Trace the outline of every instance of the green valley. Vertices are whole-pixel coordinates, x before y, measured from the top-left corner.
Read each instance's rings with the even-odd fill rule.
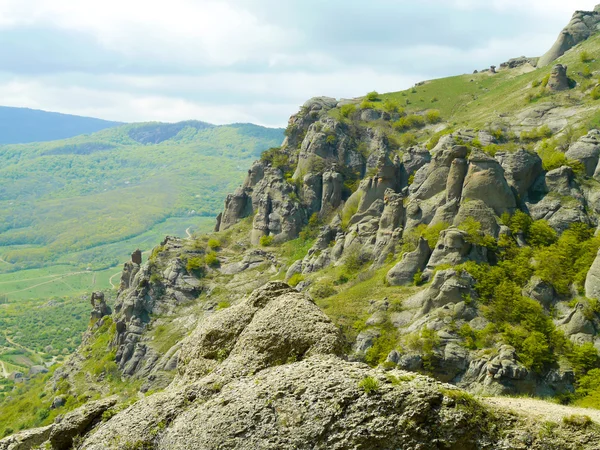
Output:
[[[244,124],[216,126],[194,120],[175,124],[153,123],[131,124],[59,141],[0,146],[0,216],[4,219],[0,225],[0,298],[5,300],[81,294],[92,290],[110,288],[110,279],[134,248],[147,251],[166,235],[186,236],[194,232],[210,230],[226,194],[240,184],[251,162],[265,149],[279,145],[283,138],[283,130]],[[119,285],[116,276],[112,285]]]

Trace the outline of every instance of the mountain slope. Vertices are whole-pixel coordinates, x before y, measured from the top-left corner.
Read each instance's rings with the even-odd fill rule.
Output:
[[[121,125],[121,123],[93,118],[44,111],[25,108],[5,107],[0,107],[0,144],[11,144],[48,141],[68,138],[84,134],[93,133],[105,129]]]
[[[144,262],[137,253],[124,265],[114,311],[95,299],[90,326],[78,351],[52,374],[30,381],[30,390],[4,401],[0,417],[15,427],[48,426],[5,439],[5,446],[33,436],[53,448],[74,444],[80,449],[131,448],[313,448],[599,449],[600,425],[580,409],[540,407],[542,415],[531,413],[531,401],[512,414],[509,400],[481,402],[470,395],[532,395],[584,406],[600,407],[600,236],[600,131],[598,127],[598,63],[589,56],[599,43],[597,34],[566,52],[558,61],[571,69],[569,79],[564,66],[534,69],[528,61],[517,67],[427,82],[407,91],[341,101],[325,97],[311,99],[290,119],[283,146],[264,151],[248,172],[244,183],[228,196],[214,233],[163,240]],[[55,403],[44,398],[59,395],[71,400],[40,418],[35,410]],[[53,425],[51,419],[85,404]]]

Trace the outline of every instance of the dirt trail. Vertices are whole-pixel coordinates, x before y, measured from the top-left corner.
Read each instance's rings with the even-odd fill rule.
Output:
[[[192,234],[190,232],[190,228],[192,227],[188,227],[185,231],[189,240],[190,239],[192,238]]]
[[[541,400],[526,398],[494,397],[484,397],[479,400],[493,408],[500,408],[510,410],[531,417],[536,417],[542,420],[560,423],[564,417],[574,415],[584,415],[588,416],[595,422],[600,424],[600,410],[559,405],[554,403]]]
[[[109,278],[109,282],[112,288],[115,289],[117,287],[113,282],[114,277],[120,275],[121,273],[122,272],[117,272]]]
[[[4,378],[8,378],[9,374],[10,374],[7,370],[5,366],[3,361],[0,360],[0,367],[2,375]]]

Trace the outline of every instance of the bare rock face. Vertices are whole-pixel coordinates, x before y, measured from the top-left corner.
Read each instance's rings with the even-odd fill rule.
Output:
[[[513,188],[520,197],[525,197],[528,193],[534,183],[543,172],[542,163],[541,158],[535,153],[529,152],[523,149],[520,149],[513,153],[498,153],[496,157],[504,170],[506,179],[510,187]]]
[[[462,195],[463,199],[480,200],[493,209],[498,217],[506,212],[513,213],[516,207],[516,202],[515,197],[508,184],[504,176],[504,170],[500,164],[494,159],[478,151],[474,151],[469,158],[469,169],[465,179]]]
[[[269,366],[283,363],[291,359],[301,359],[314,354],[341,354],[341,336],[338,330],[313,302],[284,283],[271,282],[256,291],[246,300],[222,312],[214,315],[200,325],[192,335],[184,342],[181,353],[179,370],[180,376],[186,379],[196,379],[206,375],[212,370],[212,375],[225,377],[238,376],[255,372]],[[223,356],[227,356],[226,360],[216,368]]]
[[[600,251],[594,261],[587,275],[585,283],[585,295],[589,298],[600,299]]]
[[[131,259],[134,264],[141,265],[142,263],[142,254],[141,250],[138,249],[134,251],[131,256]]]
[[[117,397],[110,397],[110,398],[88,403],[81,407],[63,416],[58,416],[54,424],[45,427],[25,431],[14,435],[4,439],[0,440],[0,450],[27,450],[35,448],[49,448],[53,450],[67,450],[71,449],[75,438],[86,434],[95,425],[99,422],[103,413],[112,407],[117,403]]]
[[[414,252],[406,253],[400,262],[389,271],[386,277],[387,281],[392,285],[396,286],[412,284],[417,273],[424,270],[431,255],[431,250],[426,240],[421,238]]]
[[[321,211],[325,213],[333,210],[339,206],[342,200],[343,176],[339,173],[331,170],[324,173],[322,177],[322,184],[323,188],[322,190]]]
[[[27,430],[15,434],[0,440],[0,450],[27,450],[38,447],[47,441],[54,425],[49,425],[49,426]]]
[[[589,38],[594,33],[595,33],[600,22],[600,12],[597,7],[594,11],[589,12],[585,11],[576,11],[569,23],[561,32],[557,40],[551,49],[538,60],[538,67],[547,66],[579,43]]]
[[[228,195],[225,201],[225,207],[223,212],[220,217],[218,231],[222,231],[227,229],[236,224],[239,220],[248,216],[252,213],[252,204],[251,199],[246,190],[240,187],[232,194]]]
[[[91,298],[91,302],[93,309],[91,313],[91,319],[99,320],[106,316],[110,315],[112,312],[110,308],[107,304],[105,298],[104,293],[100,292],[93,292]]]
[[[586,175],[590,177],[596,176],[597,169],[600,156],[600,131],[596,130],[590,130],[590,132],[585,136],[581,138],[569,148],[565,155],[569,159],[580,161],[584,166]]]
[[[562,91],[570,89],[569,83],[569,79],[567,75],[567,67],[560,64],[558,64],[553,67],[547,86],[549,90],[554,91]]]

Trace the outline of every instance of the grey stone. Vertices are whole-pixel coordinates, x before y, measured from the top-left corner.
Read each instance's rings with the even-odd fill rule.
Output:
[[[567,75],[567,67],[560,64],[558,64],[553,67],[547,86],[549,90],[554,91],[562,91],[570,89],[569,83],[569,79]]]
[[[391,269],[387,274],[386,278],[389,283],[394,286],[412,284],[414,281],[414,276],[420,271],[424,270],[431,254],[431,250],[426,240],[421,238],[418,243],[417,248],[412,252],[405,254],[400,262]]]

